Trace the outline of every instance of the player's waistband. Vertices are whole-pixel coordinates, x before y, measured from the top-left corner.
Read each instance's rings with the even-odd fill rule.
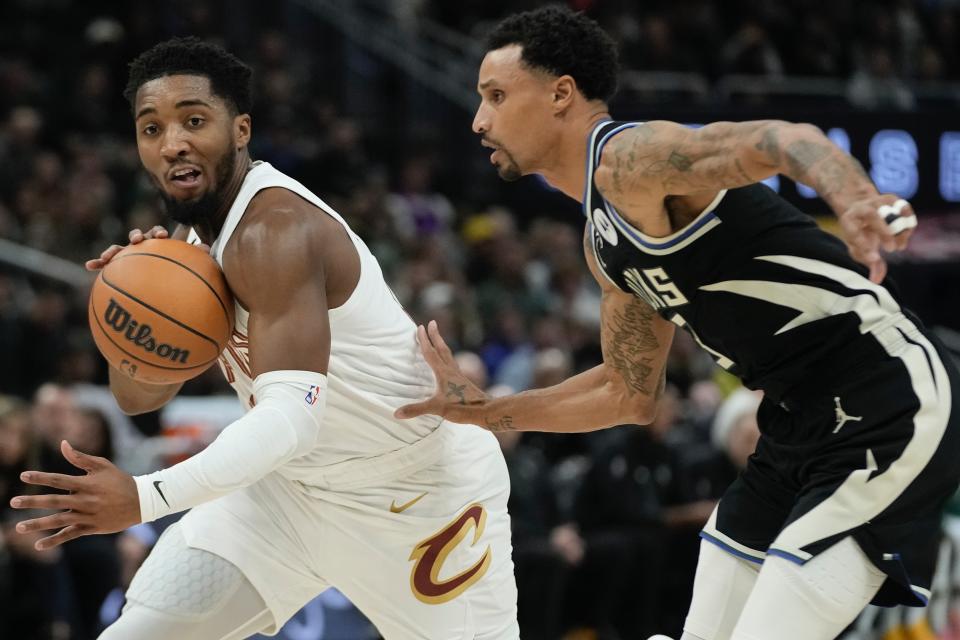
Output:
[[[442,456],[453,434],[445,421],[440,423],[434,431],[417,441],[390,452],[363,458],[356,458],[325,467],[312,473],[309,481],[299,481],[307,488],[318,488],[324,490],[345,491],[389,481],[413,473],[434,463]]]

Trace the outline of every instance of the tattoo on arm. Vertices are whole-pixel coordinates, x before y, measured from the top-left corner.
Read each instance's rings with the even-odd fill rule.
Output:
[[[765,129],[760,141],[755,146],[756,150],[763,151],[767,155],[774,166],[778,166],[781,161],[779,135],[779,128],[776,124]]]
[[[668,159],[669,164],[671,165],[681,172],[689,172],[693,163],[689,157],[679,153],[675,150],[673,150]]]
[[[652,328],[656,313],[649,305],[638,299],[631,301],[621,309],[612,313],[612,317],[607,320],[602,343],[604,358],[622,377],[631,396],[637,392],[647,395],[654,395],[660,379],[650,381],[651,377],[654,373],[654,358],[645,355],[653,352],[659,348],[659,342]]]
[[[446,394],[445,394],[447,398],[456,398],[461,405],[465,405],[466,403],[465,395],[466,385],[457,385],[452,382],[447,383],[448,388]]]
[[[854,193],[863,186],[863,179],[869,186],[873,183],[857,159],[841,151],[828,142],[821,143],[801,139],[791,143],[785,149],[789,177],[803,182],[814,188],[821,197],[830,202],[833,196],[845,193]]]
[[[485,418],[485,428],[492,432],[502,432],[514,430],[513,419],[511,415],[506,415],[497,419]]]
[[[792,174],[799,177],[807,174],[813,165],[824,158],[831,152],[831,148],[824,144],[819,144],[803,140],[797,140],[787,146],[786,150],[787,154],[787,163]]]

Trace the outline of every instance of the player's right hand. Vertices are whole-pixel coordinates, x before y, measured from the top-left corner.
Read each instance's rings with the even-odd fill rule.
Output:
[[[161,239],[169,237],[169,233],[164,227],[157,225],[146,232],[136,229],[130,231],[128,235],[130,245],[141,243],[145,240],[154,238]],[[94,271],[101,270],[125,247],[120,245],[114,244],[101,253],[100,257],[86,261],[85,266],[87,270]]]
[[[908,202],[893,194],[881,194],[855,202],[839,216],[842,237],[854,259],[870,269],[869,278],[874,283],[882,282],[887,272],[887,264],[881,253],[881,249],[889,252],[905,250],[917,222],[916,215]]]

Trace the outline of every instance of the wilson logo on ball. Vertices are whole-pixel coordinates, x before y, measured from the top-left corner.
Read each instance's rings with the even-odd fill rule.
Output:
[[[174,362],[187,363],[190,352],[165,343],[159,343],[152,335],[152,329],[150,325],[141,323],[131,318],[131,314],[111,297],[107,308],[104,313],[104,319],[107,325],[126,339],[149,353],[155,353],[160,357]]]

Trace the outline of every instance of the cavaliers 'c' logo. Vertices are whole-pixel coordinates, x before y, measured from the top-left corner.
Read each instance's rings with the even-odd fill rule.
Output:
[[[491,562],[491,551],[489,545],[478,561],[470,567],[450,578],[440,581],[439,576],[442,565],[448,555],[468,534],[472,526],[474,530],[471,546],[477,543],[485,528],[486,512],[481,504],[471,504],[456,519],[437,533],[416,545],[409,559],[415,561],[410,578],[411,589],[418,600],[428,604],[440,604],[451,600],[459,595],[476,582],[485,574]]]

